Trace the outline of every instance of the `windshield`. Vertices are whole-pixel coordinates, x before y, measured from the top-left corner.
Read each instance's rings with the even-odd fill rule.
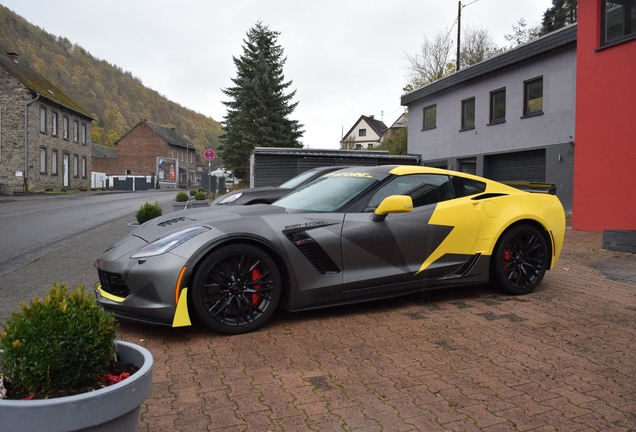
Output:
[[[293,189],[297,187],[316,174],[315,170],[310,170],[296,176],[285,182],[280,185],[281,188],[289,189]]]
[[[314,181],[301,189],[297,190],[275,202],[275,205],[291,209],[324,212],[333,212],[343,207],[357,197],[371,185],[377,181],[372,176],[349,172],[341,173],[337,172],[328,174]]]

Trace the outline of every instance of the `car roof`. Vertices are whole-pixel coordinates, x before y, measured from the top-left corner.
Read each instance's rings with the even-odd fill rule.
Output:
[[[363,172],[392,174],[397,175],[420,174],[437,174],[456,175],[478,179],[482,179],[481,177],[473,176],[469,174],[444,169],[418,165],[379,165],[375,166],[355,166],[344,168],[338,171],[347,172],[351,172],[356,171]]]

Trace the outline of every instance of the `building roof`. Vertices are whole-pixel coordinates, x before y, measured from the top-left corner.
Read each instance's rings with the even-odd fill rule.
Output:
[[[541,37],[523,45],[514,48],[501,54],[460,70],[423,87],[401,96],[401,105],[407,105],[421,98],[426,97],[468,81],[526,60],[530,58],[570,44],[575,44],[577,39],[577,24],[575,23]]]
[[[95,158],[104,159],[113,159],[117,158],[117,148],[100,144],[92,143],[91,150],[91,156]]]
[[[148,126],[164,140],[170,145],[184,148],[188,149],[197,150],[197,147],[196,147],[177,132],[175,128],[168,128],[151,123],[144,119],[139,122]]]
[[[354,124],[351,128],[343,137],[343,139],[350,135],[359,124],[364,121],[372,128],[377,135],[381,137],[386,129],[388,129],[386,125],[382,121],[374,119],[374,116],[368,116],[362,115]]]
[[[331,157],[341,158],[352,157],[363,159],[369,158],[376,159],[387,159],[400,158],[416,160],[421,159],[421,155],[410,154],[404,155],[391,155],[387,150],[352,150],[303,148],[290,148],[268,147],[255,147],[251,154],[265,154],[286,156],[303,157],[309,156],[326,158]]]
[[[11,55],[0,54],[0,67],[4,68],[7,72],[13,76],[25,86],[29,89],[52,102],[75,112],[93,121],[93,117],[88,114],[85,110],[78,105],[52,83],[45,78],[34,71],[19,63],[15,55]]]

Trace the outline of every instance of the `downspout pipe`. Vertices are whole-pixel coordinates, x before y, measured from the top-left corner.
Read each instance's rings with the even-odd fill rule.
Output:
[[[25,154],[24,181],[24,192],[28,192],[28,107],[40,98],[40,94],[36,92],[36,97],[25,104],[24,109],[24,150]]]

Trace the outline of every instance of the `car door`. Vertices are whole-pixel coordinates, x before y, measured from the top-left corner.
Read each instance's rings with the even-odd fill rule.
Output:
[[[343,285],[343,297],[348,299],[358,297],[366,298],[406,292],[428,281],[451,275],[463,266],[468,261],[479,232],[479,218],[473,202],[467,197],[456,198],[451,180],[447,175],[431,174],[414,174],[395,177],[380,189],[370,199],[365,213],[346,213],[342,231]],[[413,211],[408,213],[389,214],[383,221],[373,221],[370,214],[384,198],[391,195],[410,195],[413,201]]]

